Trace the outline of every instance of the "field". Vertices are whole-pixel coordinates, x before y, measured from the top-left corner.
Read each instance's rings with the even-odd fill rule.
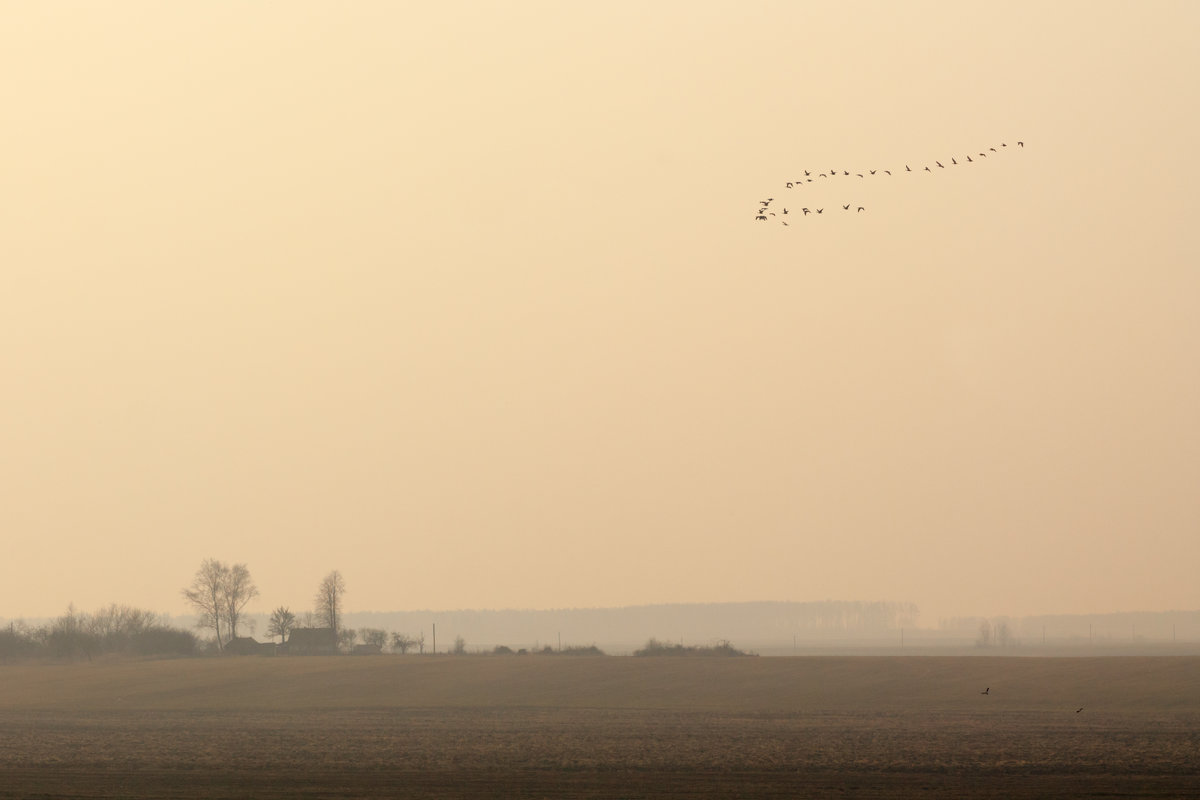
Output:
[[[943,657],[685,658],[437,657],[195,659],[0,666],[0,797],[242,797],[279,798],[426,797],[1200,797],[1200,658],[965,658]]]

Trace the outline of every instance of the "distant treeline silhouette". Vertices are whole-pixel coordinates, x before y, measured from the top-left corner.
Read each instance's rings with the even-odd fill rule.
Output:
[[[687,643],[708,643],[729,639],[755,646],[767,642],[791,641],[794,635],[806,639],[890,637],[904,627],[915,628],[919,615],[918,606],[906,602],[825,600],[804,602],[685,603],[599,608],[543,609],[474,609],[347,613],[348,624],[402,630],[430,630],[435,623],[440,634],[460,635],[486,651],[500,644],[537,650],[554,641],[591,642],[627,653],[651,637],[669,634],[672,640],[679,636]]]
[[[193,655],[197,652],[198,638],[190,631],[171,627],[158,615],[149,611],[114,604],[92,614],[81,612],[70,606],[65,614],[48,623],[34,626],[14,621],[0,629],[0,662],[21,658],[89,659],[106,654],[120,654],[138,656],[174,656]]]
[[[754,655],[733,647],[727,640],[711,646],[685,646],[681,644],[665,643],[651,637],[646,643],[644,647],[633,652],[634,657],[678,656],[702,656],[728,657]]]
[[[1030,645],[1042,642],[1108,642],[1194,640],[1200,638],[1200,611],[1167,611],[1163,612],[1120,612],[1100,614],[1069,614],[1035,615],[1019,617],[1000,616],[988,618],[975,616],[939,619],[938,627],[942,632],[976,636],[984,643],[988,643],[987,629],[993,632],[993,644]],[[997,633],[1006,633],[1007,642],[1002,642]]]

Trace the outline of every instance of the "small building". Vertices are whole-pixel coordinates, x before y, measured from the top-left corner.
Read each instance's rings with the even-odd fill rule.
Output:
[[[274,655],[275,649],[274,643],[262,643],[258,642],[252,637],[236,637],[224,646],[224,653],[232,655],[260,655],[267,654]]]
[[[280,651],[288,655],[333,655],[338,652],[337,647],[336,636],[332,628],[293,628],[289,635],[287,643],[280,647]]]
[[[353,647],[352,654],[355,655],[379,655],[383,652],[381,646],[376,644],[358,644]]]

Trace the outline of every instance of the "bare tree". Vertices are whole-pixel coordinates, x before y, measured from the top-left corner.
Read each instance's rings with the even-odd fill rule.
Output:
[[[406,654],[408,650],[418,645],[418,640],[406,634],[398,633],[392,633],[392,649],[402,654]]]
[[[222,637],[225,615],[224,589],[228,568],[218,560],[209,558],[203,561],[195,576],[191,585],[182,591],[184,598],[199,615],[197,627],[214,631],[218,650],[223,650],[224,643]]]
[[[314,602],[317,617],[324,625],[334,631],[335,640],[339,641],[338,632],[340,625],[342,609],[342,598],[346,590],[345,583],[339,571],[333,570],[320,583]]]
[[[276,635],[281,636],[281,643],[285,642],[291,631],[295,627],[296,619],[294,614],[287,608],[281,606],[273,611],[265,634],[272,637]]]
[[[985,619],[980,621],[979,634],[976,641],[976,646],[985,647],[990,647],[993,642],[993,630],[989,621]]]
[[[230,642],[237,637],[237,630],[243,610],[250,600],[256,597],[259,593],[245,564],[236,564],[227,570],[223,586],[223,601],[224,611]]]

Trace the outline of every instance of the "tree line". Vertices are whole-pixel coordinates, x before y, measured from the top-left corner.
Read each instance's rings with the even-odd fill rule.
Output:
[[[6,628],[0,629],[0,662],[18,658],[51,658],[88,659],[107,654],[119,654],[141,656],[191,655],[196,652],[198,640],[193,632],[172,627],[160,616],[150,611],[114,604],[91,614],[79,611],[71,604],[64,614],[48,623],[34,626],[21,622],[10,622]]]

